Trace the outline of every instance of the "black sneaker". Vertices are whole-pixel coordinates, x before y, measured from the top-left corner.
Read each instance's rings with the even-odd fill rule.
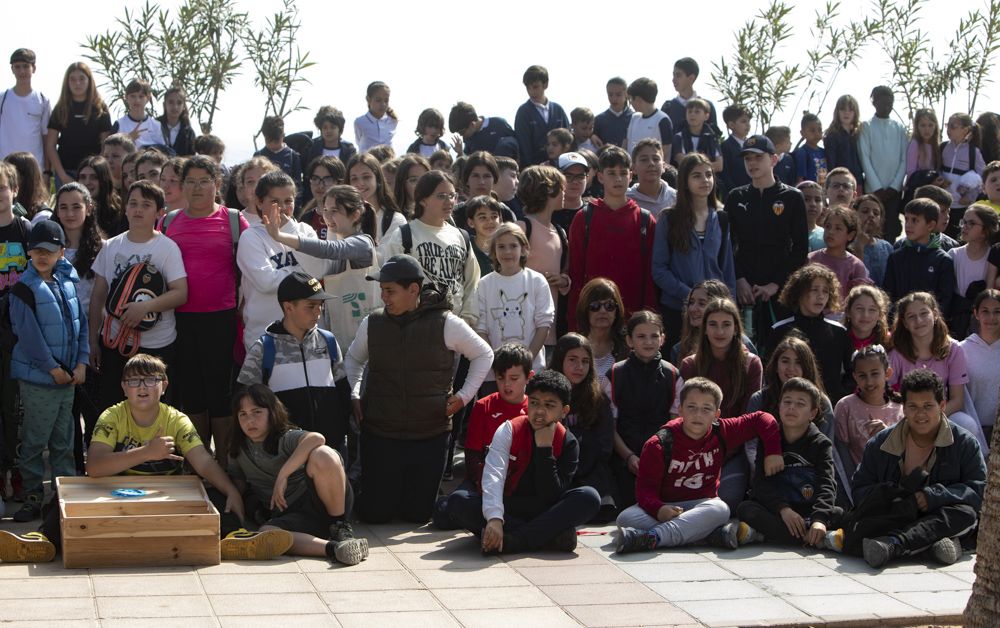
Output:
[[[872,567],[878,569],[884,566],[902,553],[902,547],[897,543],[892,541],[891,537],[880,537],[872,539],[863,538],[863,556],[865,561]]]
[[[544,549],[553,551],[564,552],[574,552],[577,546],[577,534],[575,528],[569,528],[559,533],[545,544]]]
[[[334,558],[339,562],[346,565],[355,565],[366,559],[369,554],[369,545],[367,539],[355,537],[351,523],[346,520],[340,520],[330,525],[330,542],[334,544]]]
[[[720,547],[728,549],[736,549],[739,545],[739,522],[736,520],[731,520],[716,529],[706,537],[705,542],[709,545],[715,547]]]
[[[656,549],[658,540],[656,534],[651,530],[642,530],[629,527],[619,528],[618,538],[616,546],[616,553],[621,554],[643,551],[652,551]]]
[[[23,523],[32,521],[39,518],[41,514],[41,498],[36,495],[29,495],[24,498],[24,502],[22,506],[13,516],[14,521]]]

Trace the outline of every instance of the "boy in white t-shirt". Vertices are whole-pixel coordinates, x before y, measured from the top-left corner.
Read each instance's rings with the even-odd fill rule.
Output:
[[[648,77],[640,77],[630,84],[627,91],[629,101],[636,111],[633,115],[629,124],[626,136],[626,151],[631,154],[640,140],[647,138],[658,139],[661,143],[664,160],[669,157],[674,134],[673,125],[669,116],[662,111],[656,108],[655,102],[658,92],[657,83]]]
[[[16,80],[15,86],[5,91],[0,97],[0,159],[14,152],[25,151],[32,153],[40,166],[44,165],[46,189],[48,185],[49,170],[44,154],[43,140],[47,132],[51,109],[49,100],[40,92],[34,90],[31,85],[32,77],[35,71],[35,52],[21,47],[10,56],[11,68]]]
[[[148,81],[141,79],[133,79],[126,88],[125,98],[128,109],[127,113],[114,124],[114,132],[128,135],[139,149],[145,146],[156,145],[167,145],[162,134],[161,124],[151,116],[146,111],[152,97],[151,85]]]
[[[162,190],[152,181],[135,181],[129,188],[125,212],[129,225],[129,230],[108,240],[97,256],[92,266],[95,276],[88,319],[90,326],[91,366],[102,373],[100,409],[107,408],[125,397],[120,384],[122,370],[136,343],[142,352],[162,359],[169,365],[173,360],[176,335],[174,309],[187,301],[187,276],[178,245],[154,229],[157,218],[165,203]],[[154,267],[162,275],[165,289],[162,295],[135,300],[124,307],[122,315],[104,324],[105,316],[109,316],[105,304],[111,285],[130,268],[141,262]],[[138,332],[138,339],[129,339],[130,331],[144,321],[157,317],[157,321],[147,330]]]

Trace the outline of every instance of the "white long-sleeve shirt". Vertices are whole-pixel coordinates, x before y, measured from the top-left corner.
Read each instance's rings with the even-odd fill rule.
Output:
[[[482,508],[483,516],[486,521],[493,519],[504,519],[504,505],[503,500],[508,468],[513,432],[511,421],[505,421],[495,433],[486,458],[482,476]]]
[[[287,275],[296,270],[301,270],[314,277],[321,278],[325,276],[330,263],[295,251],[273,240],[263,225],[258,223],[247,229],[241,234],[237,251],[237,264],[242,274],[241,291],[243,305],[242,314],[245,328],[243,338],[247,351],[262,334],[269,324],[284,317],[277,299],[277,290],[280,283]],[[282,232],[297,235],[301,238],[317,238],[315,231],[309,225],[289,219],[280,227]]]
[[[883,188],[891,188],[901,192],[906,166],[906,152],[909,140],[905,128],[898,122],[889,118],[875,118],[863,123],[858,140],[858,150],[865,177],[865,192],[872,193]]]
[[[460,353],[470,361],[469,371],[463,386],[456,394],[467,404],[471,402],[492,366],[493,360],[493,352],[489,345],[466,323],[449,311],[444,322],[444,344],[450,350]],[[352,399],[360,399],[362,378],[369,358],[368,341],[368,316],[362,322],[346,355],[344,364],[351,390]]]
[[[555,307],[548,282],[540,273],[528,267],[513,275],[506,276],[496,272],[490,273],[481,279],[477,287],[478,317],[476,331],[486,336],[494,350],[508,342],[517,342],[528,347],[538,328],[550,328],[554,325]],[[545,367],[545,352],[543,347],[535,357],[533,367],[537,372]]]

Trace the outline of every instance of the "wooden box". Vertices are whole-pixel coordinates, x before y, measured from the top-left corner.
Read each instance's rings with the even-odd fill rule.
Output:
[[[212,565],[220,564],[220,515],[208,498],[200,478],[193,476],[116,476],[107,478],[56,477],[61,520],[63,562],[66,568],[117,566]],[[148,494],[138,497],[118,497],[112,494],[117,489],[143,489]]]

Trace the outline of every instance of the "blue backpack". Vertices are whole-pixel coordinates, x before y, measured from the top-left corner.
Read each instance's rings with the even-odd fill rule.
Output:
[[[276,348],[273,336],[265,333],[261,336],[262,348],[262,384],[267,385],[273,370],[276,357]],[[340,358],[337,343],[334,335],[329,331],[318,327],[317,330],[324,338],[326,342],[331,363],[331,365]]]

